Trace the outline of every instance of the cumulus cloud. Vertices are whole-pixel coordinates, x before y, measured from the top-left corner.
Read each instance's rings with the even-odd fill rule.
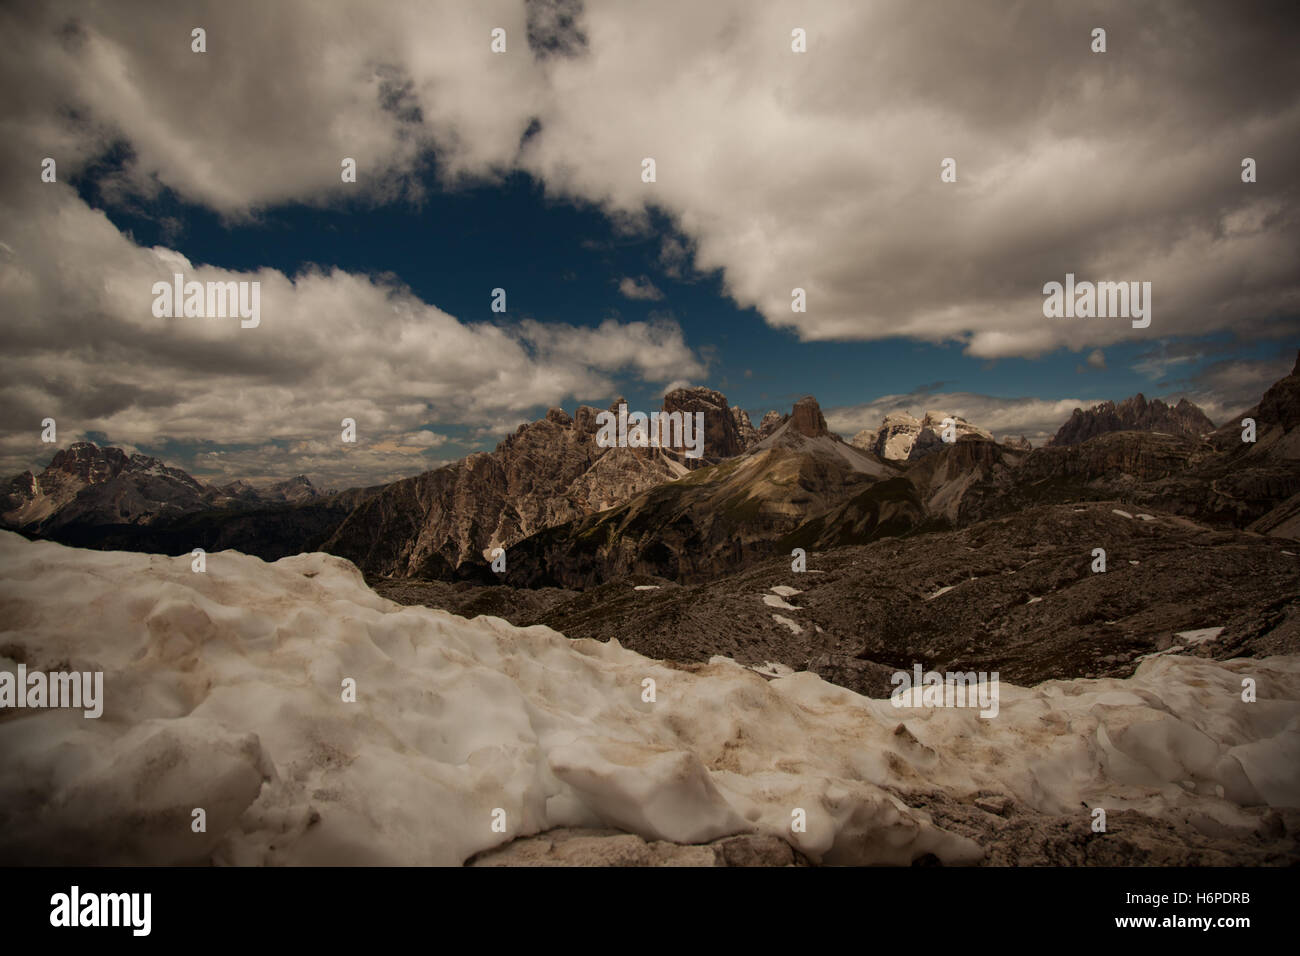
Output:
[[[292,277],[268,268],[245,274],[192,263],[174,250],[139,247],[62,184],[42,184],[33,177],[31,186],[11,189],[0,203],[0,233],[11,252],[0,275],[0,299],[6,315],[7,346],[0,360],[0,465],[11,473],[47,461],[49,449],[38,441],[41,419],[55,416],[62,444],[95,431],[131,444],[194,443],[281,450],[259,468],[279,477],[307,472],[337,483],[360,478],[363,484],[429,468],[429,451],[447,442],[429,423],[517,425],[523,410],[559,404],[568,396],[603,396],[616,391],[615,375],[622,372],[648,383],[667,383],[685,371],[703,375],[707,368],[686,345],[679,326],[667,319],[621,324],[609,319],[594,329],[526,321],[514,326],[463,323],[395,283],[338,270],[308,270]],[[261,288],[261,321],[257,328],[241,328],[239,319],[155,317],[152,285],[177,273],[198,281],[258,281]],[[340,442],[342,419],[357,421],[357,445]]]
[[[437,144],[439,169],[448,182],[508,166],[534,108],[536,69],[527,51],[524,6],[507,0],[488,0],[470,5],[450,0],[394,0],[377,8],[287,0],[271,11],[261,3],[219,0],[178,5],[129,0],[100,7],[56,0],[45,5],[10,5],[2,16],[5,88],[24,90],[9,110],[4,129],[40,143],[72,169],[116,142],[128,143],[131,156],[121,176],[120,189],[151,195],[163,186],[232,218],[244,218],[269,205],[292,200],[328,202],[357,197],[419,196],[416,170],[425,151]],[[489,30],[498,25],[515,39],[516,56],[495,55],[489,48]],[[200,24],[207,32],[207,53],[193,53],[190,30]],[[343,184],[340,163],[347,156],[357,161],[357,183]]]
[[[591,5],[582,17],[589,45],[583,56],[548,63],[550,90],[541,114],[544,134],[527,142],[521,161],[557,192],[593,198],[631,214],[652,202],[676,214],[701,270],[720,269],[732,297],[806,339],[866,339],[902,335],[930,341],[959,340],[976,356],[1035,355],[1061,345],[1076,349],[1147,337],[1206,332],[1299,309],[1296,127],[1300,124],[1300,71],[1286,31],[1268,26],[1268,17],[1206,4],[1031,4],[1007,17],[1005,4],[943,5],[916,3],[798,5],[730,3],[690,4],[686,17],[667,14],[676,5]],[[1083,278],[1151,281],[1155,300],[1151,329],[1135,331],[1125,320],[1044,320],[1042,286],[1071,272]],[[1268,183],[1242,184],[1239,174],[1244,151],[1274,172]],[[1111,51],[1090,53],[1090,29],[1105,20]],[[788,34],[795,23],[808,30],[808,54],[791,54]],[[958,182],[941,183],[938,166],[944,156],[957,159]],[[640,160],[656,158],[657,183],[640,182]],[[791,312],[791,288],[807,290],[808,313]]]
[[[622,295],[632,300],[659,300],[663,298],[663,294],[648,277],[642,276],[640,278],[624,277],[619,281],[619,290]]]
[[[555,193],[598,203],[617,221],[635,229],[653,205],[672,214],[691,246],[663,246],[666,268],[720,269],[730,296],[807,339],[869,339],[896,335],[963,342],[975,356],[1034,355],[1062,344],[1078,350],[1138,338],[1203,333],[1255,319],[1262,335],[1281,334],[1264,320],[1300,311],[1297,129],[1300,125],[1300,62],[1292,54],[1294,10],[1272,3],[1031,4],[1009,17],[1002,3],[753,4],[739,0],[642,4],[391,2],[372,8],[282,0],[272,20],[251,3],[199,3],[182,9],[141,3],[97,7],[55,2],[6,14],[6,80],[26,92],[5,125],[79,162],[119,139],[131,146],[123,187],[145,192],[164,186],[233,217],[288,200],[331,202],[352,195],[339,181],[339,160],[350,155],[360,163],[356,192],[384,198],[419,191],[417,169],[431,150],[446,181],[526,169]],[[1121,320],[1044,320],[1041,288],[1070,271],[1082,278],[1150,280],[1155,302],[1151,329],[1135,330]],[[206,23],[210,53],[190,52],[189,28]],[[508,54],[491,53],[488,32],[498,25],[512,38]],[[1091,53],[1090,29],[1105,20],[1109,52]],[[1243,185],[1238,174],[1245,153],[1258,162],[1259,182]],[[808,53],[790,52],[791,25],[807,30]],[[808,290],[808,313],[791,313],[790,289]],[[957,160],[958,182],[940,182],[939,162]],[[657,160],[657,183],[641,182],[641,160]]]

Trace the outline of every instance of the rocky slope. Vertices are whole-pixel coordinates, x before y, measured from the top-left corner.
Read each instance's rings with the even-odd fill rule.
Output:
[[[757,438],[760,440],[767,438],[789,419],[789,415],[780,413],[774,410],[769,410],[762,418],[759,425]]]
[[[26,471],[10,480],[0,502],[0,525],[36,536],[62,537],[74,533],[84,537],[94,528],[114,526],[159,526],[212,509],[237,509],[303,503],[327,497],[304,475],[260,487],[241,480],[218,487],[207,485],[182,470],[148,456],[108,446],[102,448],[90,442],[77,442],[55,453],[50,463],[38,476]]]
[[[719,576],[769,554],[789,549],[788,539],[805,523],[899,473],[897,468],[844,442],[829,432],[815,398],[800,399],[788,421],[744,454],[642,492],[614,508],[550,528],[522,540],[510,549],[505,581],[518,586],[585,587],[626,574],[645,573],[678,579]],[[880,533],[897,533],[906,527],[861,528],[862,541]]]
[[[986,431],[959,423],[959,441],[944,443],[933,429],[946,416],[938,412],[914,421],[916,436],[882,427],[865,444],[887,450],[890,440],[908,439],[907,460],[882,471],[885,461],[830,436],[815,399],[803,399],[777,429],[736,458],[698,471],[688,480],[659,485],[613,508],[521,539],[513,548],[506,582],[521,586],[588,587],[632,573],[680,581],[728,573],[771,554],[862,544],[885,536],[950,529],[1044,505],[1113,500],[1128,508],[1165,511],[1218,527],[1256,530],[1282,536],[1295,533],[1300,513],[1300,471],[1291,459],[1300,394],[1294,375],[1272,387],[1256,410],[1262,441],[1244,449],[1235,431],[1234,445],[1147,431],[1105,431],[1079,444],[1055,444],[1036,449],[996,443]],[[854,464],[845,459],[847,453],[866,454]]]
[[[718,654],[754,666],[773,661],[796,671],[807,670],[868,696],[889,696],[889,676],[898,669],[999,670],[1003,680],[1030,684],[1049,679],[1128,676],[1146,655],[1176,652],[1221,659],[1300,653],[1300,547],[1258,535],[1220,530],[1165,512],[1125,512],[1117,501],[1033,507],[1017,515],[981,521],[961,530],[903,537],[809,553],[806,573],[794,573],[789,555],[766,559],[721,580],[679,582],[639,574],[581,591],[469,588],[432,582],[376,582],[379,592],[405,603],[426,603],[464,614],[491,614],[521,625],[542,623],[575,637],[614,640],[643,654],[675,661],[703,662]],[[1093,572],[1094,547],[1106,550],[1106,572]]]
[[[1300,351],[1290,374],[1269,387],[1258,404],[1231,418],[1208,438],[1209,442],[1234,461],[1267,462],[1288,465],[1300,462],[1300,384]],[[1253,418],[1256,423],[1256,439],[1253,443],[1243,441],[1242,419]]]
[[[689,460],[681,452],[662,448],[603,448],[596,443],[598,409],[582,405],[572,418],[557,407],[538,422],[523,425],[491,454],[477,454],[437,470],[390,484],[357,508],[326,541],[323,549],[347,558],[369,573],[424,577],[487,576],[489,556],[493,548],[509,547],[532,534],[611,507],[649,489],[742,452],[741,430],[723,394],[707,388],[688,388],[671,391],[664,399],[664,412],[704,413],[704,457]]]
[[[1080,444],[1101,434],[1120,431],[1136,431],[1157,432],[1194,439],[1198,439],[1214,431],[1214,425],[1198,406],[1182,398],[1176,405],[1170,406],[1158,399],[1149,402],[1140,393],[1117,404],[1108,400],[1085,411],[1077,408],[1048,443],[1055,446]]]
[[[746,450],[759,440],[758,432],[753,426],[748,414],[744,409],[737,407],[732,407],[731,412],[736,425],[738,440],[742,451]]]
[[[1026,452],[989,443],[940,450],[932,466],[927,459],[910,466],[907,473],[925,504],[928,527],[952,527],[1045,504],[1116,499],[1123,507],[1176,513],[1217,527],[1247,529],[1279,536],[1300,537],[1300,429],[1300,375],[1295,371],[1269,388],[1260,403],[1208,436],[1194,438],[1153,431],[1105,431],[1079,444],[1052,444]],[[1249,416],[1257,421],[1257,442],[1243,443],[1240,419]],[[948,464],[952,455],[961,457],[961,465]]]
[[[49,465],[38,476],[29,471],[12,478],[0,499],[0,523],[5,527],[47,534],[69,524],[137,524],[210,508],[213,491],[181,469],[170,467],[158,459],[112,447],[100,448],[89,442],[79,442],[55,453]]]

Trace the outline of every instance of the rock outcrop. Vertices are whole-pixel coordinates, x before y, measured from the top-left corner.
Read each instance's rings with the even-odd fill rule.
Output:
[[[898,476],[900,470],[830,434],[815,398],[800,399],[788,420],[744,454],[693,472],[686,478],[645,490],[616,507],[541,531],[515,544],[504,581],[514,586],[584,588],[633,575],[649,575],[673,580],[696,581],[720,576],[768,555],[821,541],[824,537],[861,542],[911,529],[923,516],[910,485]],[[888,485],[879,495],[872,490]]]
[[[386,485],[345,520],[323,547],[372,573],[397,576],[444,577],[463,575],[490,580],[486,565],[494,548],[506,548],[543,530],[610,508],[638,494],[703,467],[740,455],[746,447],[742,426],[750,424],[746,415],[734,415],[725,396],[711,388],[693,387],[673,390],[663,397],[664,413],[704,414],[703,457],[689,459],[680,448],[602,447],[596,443],[598,409],[582,405],[571,419],[562,409],[551,409],[542,421],[522,425],[492,453],[480,453],[434,471]],[[626,402],[620,398],[611,405],[610,412]]]
[[[1234,459],[1243,458],[1255,461],[1270,461],[1280,463],[1290,463],[1300,459],[1300,400],[1300,351],[1298,351],[1296,364],[1291,373],[1268,388],[1258,404],[1231,418],[1208,438],[1211,444]],[[1246,429],[1241,422],[1247,418],[1255,420],[1254,442],[1245,441]]]
[[[704,459],[689,459],[679,456],[688,467],[698,467],[707,462],[720,460],[741,454],[745,450],[740,435],[740,427],[724,395],[716,390],[703,387],[687,387],[673,390],[663,397],[663,411],[667,413],[679,412],[688,413],[703,412],[705,426]]]
[[[758,440],[764,439],[776,431],[789,417],[789,415],[784,415],[774,410],[770,410],[762,417],[758,430]]]
[[[736,425],[737,433],[742,450],[746,450],[759,440],[758,434],[745,410],[738,407],[732,407],[731,412]]]
[[[811,396],[806,396],[795,403],[790,420],[790,427],[805,437],[815,437],[824,436],[829,434],[824,416],[816,399]]]
[[[1077,408],[1048,443],[1053,446],[1076,445],[1102,434],[1120,431],[1137,431],[1156,432],[1194,439],[1198,439],[1214,431],[1214,425],[1198,406],[1183,398],[1173,407],[1158,399],[1149,402],[1140,393],[1117,404],[1110,401],[1100,403],[1085,411]]]
[[[953,419],[953,441],[968,434],[992,441],[992,434],[967,422],[964,418],[939,411],[928,411],[919,419],[905,412],[889,413],[877,429],[860,431],[852,438],[851,443],[884,459],[896,461],[913,461],[939,450],[944,443],[943,434],[945,419]]]

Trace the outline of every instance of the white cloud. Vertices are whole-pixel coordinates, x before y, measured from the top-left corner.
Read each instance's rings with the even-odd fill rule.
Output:
[[[686,344],[679,326],[666,319],[621,324],[609,319],[594,329],[525,320],[516,327],[463,323],[397,285],[339,270],[311,270],[292,277],[268,268],[247,274],[192,264],[174,250],[140,248],[62,184],[33,183],[0,199],[0,232],[14,254],[0,273],[0,305],[6,317],[7,346],[0,358],[0,429],[11,439],[0,445],[0,465],[10,473],[48,461],[49,447],[39,444],[39,421],[55,416],[63,443],[96,431],[119,443],[149,446],[167,442],[260,447],[283,441],[291,459],[272,473],[281,476],[307,472],[336,484],[358,477],[367,482],[422,471],[446,437],[425,427],[431,423],[517,426],[528,409],[560,404],[571,396],[604,396],[616,391],[616,373],[652,384],[670,381],[684,371],[702,376],[707,369]],[[244,330],[237,319],[155,318],[152,284],[178,271],[197,281],[258,281],[261,285],[261,324]],[[356,419],[357,445],[340,442],[342,418]]]
[[[420,194],[414,174],[431,149],[448,181],[524,168],[551,192],[596,202],[625,230],[644,228],[651,205],[673,214],[688,240],[660,248],[665,269],[719,270],[734,300],[808,339],[908,337],[963,341],[972,355],[996,357],[1214,331],[1300,309],[1300,216],[1276,186],[1300,175],[1293,134],[1300,122],[1300,72],[1286,35],[1229,9],[1176,3],[1031,5],[1009,20],[994,6],[968,2],[943,11],[908,2],[821,4],[672,0],[651,4],[536,5],[395,0],[371,8],[280,0],[274,20],[237,4],[92,6],[57,1],[7,16],[6,87],[24,90],[0,132],[67,157],[72,167],[120,137],[134,153],[121,186],[147,192],[161,185],[236,218],[278,202]],[[1152,281],[1155,311],[1149,331],[1119,321],[1043,319],[1041,286],[1069,271],[1082,277]],[[1102,10],[1124,54],[1091,55],[1084,39]],[[1262,171],[1259,184],[1240,183],[1237,154],[1248,149]],[[356,157],[361,178],[354,188],[339,183],[339,159]],[[209,54],[189,52],[189,27],[208,24]],[[509,54],[491,54],[487,35],[494,25],[508,29]],[[808,53],[790,52],[790,25],[797,22],[808,31]],[[958,162],[958,182],[939,182],[939,160],[951,156]],[[808,290],[808,313],[790,312],[790,289]],[[657,160],[658,182],[640,181],[641,159]],[[82,118],[74,125],[53,119],[70,106]],[[534,118],[541,127],[519,146]],[[1265,321],[1258,334],[1282,334]]]
[[[663,294],[648,277],[642,276],[638,279],[624,276],[619,283],[619,290],[622,295],[632,300],[659,300],[663,299]]]

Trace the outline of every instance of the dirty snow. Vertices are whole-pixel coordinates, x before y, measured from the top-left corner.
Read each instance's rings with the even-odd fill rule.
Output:
[[[782,615],[776,614],[771,614],[773,620],[789,629],[793,634],[797,635],[802,633],[803,629],[798,623],[791,619]]]
[[[784,664],[777,662],[764,661],[761,665],[748,665],[748,669],[757,673],[772,677],[789,677],[796,673],[793,669]]]
[[[1198,644],[1216,639],[1224,630],[1224,626],[1219,626],[1180,632],[1176,633],[1176,637],[1182,639],[1185,644]]]
[[[1300,656],[1221,662],[1170,654],[1141,664],[1132,678],[1048,682],[1029,690],[1002,683],[998,718],[985,721],[971,708],[899,709],[801,673],[769,680],[723,657],[689,670],[666,666],[611,643],[569,639],[543,626],[519,628],[487,615],[470,621],[439,610],[400,606],[374,595],[352,564],[325,554],[303,554],[270,563],[231,552],[209,554],[206,574],[190,571],[190,558],[79,550],[0,532],[0,668],[103,670],[104,715],[91,721],[70,710],[25,710],[0,719],[0,860],[36,855],[44,862],[128,862],[164,864],[456,864],[489,847],[557,826],[614,826],[652,840],[695,842],[749,830],[778,835],[821,863],[906,864],[930,852],[946,864],[976,862],[984,851],[899,798],[918,789],[958,801],[995,793],[1047,814],[1130,809],[1247,839],[1258,821],[1246,806],[1300,806]],[[1258,703],[1239,698],[1244,676],[1258,680]],[[807,833],[790,832],[791,810],[807,811]],[[207,833],[191,832],[193,807],[207,810]],[[357,680],[357,702],[341,700],[341,681]],[[657,682],[657,704],[641,701],[646,677]],[[491,829],[496,808],[506,811],[506,833]]]

